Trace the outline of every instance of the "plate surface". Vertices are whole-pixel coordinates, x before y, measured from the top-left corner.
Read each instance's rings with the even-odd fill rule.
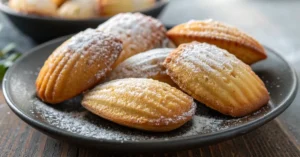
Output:
[[[222,115],[208,108],[201,104],[198,105],[197,112],[193,119],[182,127],[174,131],[166,133],[152,133],[139,131],[120,126],[96,116],[82,108],[80,104],[81,96],[75,98],[55,106],[50,106],[37,99],[35,94],[35,80],[44,62],[54,49],[70,36],[67,36],[51,41],[40,46],[27,53],[11,67],[5,76],[3,83],[3,92],[7,102],[11,109],[22,119],[30,125],[48,135],[61,140],[64,140],[89,147],[95,147],[107,151],[130,152],[153,151],[167,151],[192,148],[216,142],[244,134],[266,123],[274,118],[284,111],[291,103],[296,95],[297,83],[296,75],[293,69],[276,53],[267,47],[268,59],[260,62],[252,66],[254,70],[266,84],[271,98],[269,104],[251,115],[240,118],[233,118]]]

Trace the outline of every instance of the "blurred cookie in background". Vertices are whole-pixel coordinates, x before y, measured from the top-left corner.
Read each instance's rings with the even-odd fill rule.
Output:
[[[131,12],[144,10],[150,8],[154,6],[156,2],[156,0],[96,0],[98,4],[98,11],[100,16],[111,16],[115,15],[119,13],[126,12]]]
[[[52,0],[53,3],[58,7],[62,5],[63,3],[67,1],[68,0]]]
[[[95,0],[71,0],[73,1],[68,1],[63,4],[62,5],[58,10],[58,16],[64,18],[73,19],[77,19],[92,18],[97,16],[97,13],[95,5],[96,4]]]
[[[55,16],[56,14],[57,6],[50,0],[10,0],[8,4],[9,6],[9,7],[18,12],[20,12],[28,14],[33,14],[43,16]]]

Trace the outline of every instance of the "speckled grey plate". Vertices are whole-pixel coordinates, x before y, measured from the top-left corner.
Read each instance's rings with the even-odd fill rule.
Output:
[[[40,69],[46,59],[55,48],[69,37],[62,37],[39,46],[23,56],[6,74],[3,83],[3,92],[8,104],[11,108],[19,117],[32,126],[48,135],[61,140],[64,140],[89,147],[96,147],[108,151],[116,151],[120,152],[125,151],[129,152],[152,151],[167,151],[191,148],[209,144],[244,134],[262,125],[276,117],[286,109],[291,103],[296,95],[297,81],[294,70],[282,58],[269,48],[266,48],[268,55],[268,59],[253,65],[253,69],[262,79],[265,83],[270,93],[271,99],[269,104],[254,114],[241,118],[233,118],[222,115],[200,104],[198,105],[197,112],[193,119],[182,127],[174,131],[166,133],[149,133],[123,127],[98,117],[90,113],[80,106],[80,96],[56,106],[49,106],[36,98],[35,89],[35,80]]]

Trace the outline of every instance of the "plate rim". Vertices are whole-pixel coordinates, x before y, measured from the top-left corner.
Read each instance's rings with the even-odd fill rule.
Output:
[[[292,87],[285,99],[280,103],[277,107],[273,108],[273,112],[265,114],[264,116],[254,120],[249,123],[244,124],[227,129],[219,131],[201,135],[194,135],[182,137],[178,137],[171,139],[165,140],[161,139],[155,140],[131,141],[125,141],[110,139],[112,140],[106,139],[89,137],[70,132],[41,122],[31,117],[16,106],[14,103],[8,88],[9,83],[8,79],[12,74],[17,65],[25,58],[40,49],[59,42],[62,42],[67,39],[73,35],[68,35],[47,42],[40,45],[30,50],[17,60],[13,66],[9,68],[4,77],[2,84],[2,88],[3,94],[8,105],[15,114],[21,119],[31,126],[43,132],[47,132],[48,135],[52,136],[68,138],[69,139],[88,142],[92,146],[96,144],[103,147],[111,145],[115,146],[122,146],[124,150],[133,150],[140,151],[136,148],[141,148],[145,150],[156,149],[176,149],[179,147],[185,148],[189,148],[206,144],[212,143],[233,137],[244,134],[259,127],[260,126],[268,122],[278,116],[290,106],[294,100],[296,96],[298,87],[298,82],[297,75],[293,67],[282,57],[275,51],[266,46],[264,48],[273,53],[278,57],[288,66],[291,71],[293,83],[291,86]]]

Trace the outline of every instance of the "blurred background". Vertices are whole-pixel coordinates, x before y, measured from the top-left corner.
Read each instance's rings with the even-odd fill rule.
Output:
[[[283,56],[291,62],[293,63],[298,60],[297,54],[300,54],[300,49],[299,42],[300,32],[298,29],[300,26],[300,2],[296,0],[219,0],[213,1],[207,0],[170,0],[169,4],[163,11],[159,17],[167,26],[171,26],[185,22],[191,19],[206,19],[210,18],[224,22],[235,26],[250,34],[264,44],[284,54]],[[25,36],[2,14],[0,14],[0,48],[14,41],[20,50],[25,51],[31,48],[36,43],[27,36]],[[28,24],[24,23],[25,27]]]

